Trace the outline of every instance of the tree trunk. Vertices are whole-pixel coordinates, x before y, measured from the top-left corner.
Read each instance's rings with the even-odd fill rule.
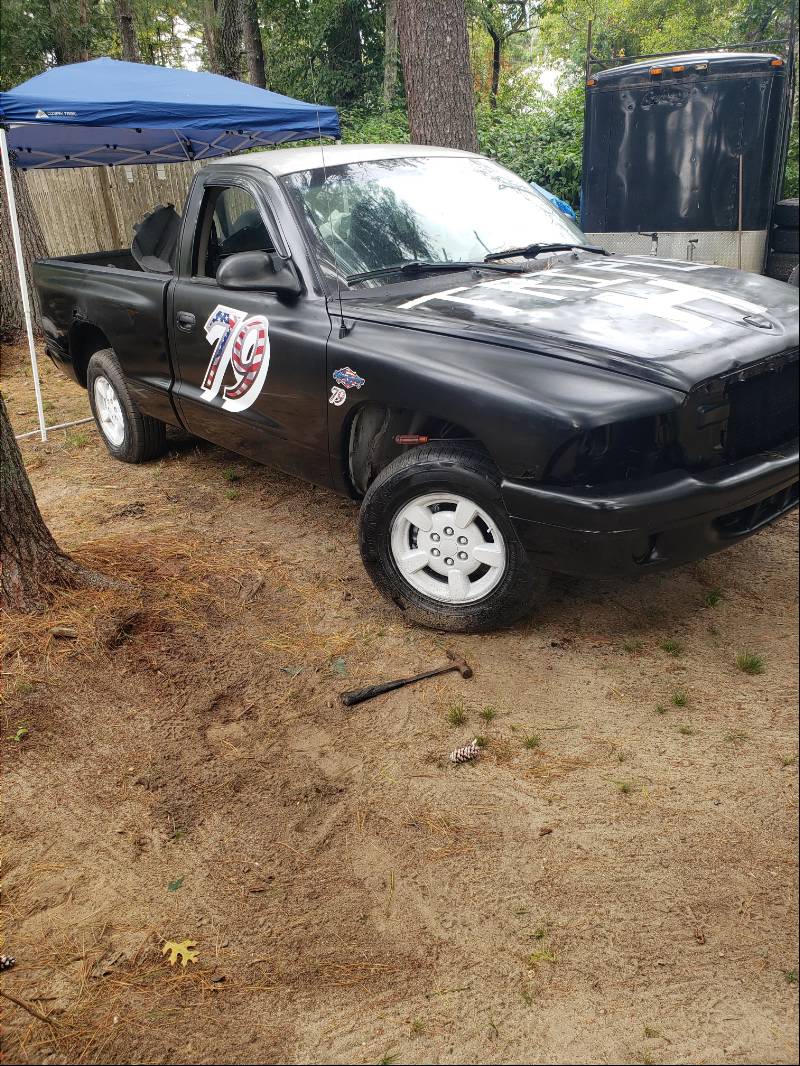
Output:
[[[325,32],[325,40],[328,62],[335,72],[338,85],[336,102],[346,107],[354,105],[362,97],[364,86],[364,69],[362,51],[363,12],[358,0],[340,0],[328,20]]]
[[[0,196],[4,202],[0,212],[0,338],[15,338],[24,328],[24,319],[11,231],[8,218],[5,190],[0,187]],[[37,295],[31,283],[31,264],[33,260],[46,256],[47,251],[41,227],[33,205],[25,175],[12,169],[15,196],[33,318],[34,322],[38,322],[39,312]]]
[[[491,37],[493,45],[492,68],[490,95],[490,107],[496,110],[501,68],[501,62],[502,38],[493,30],[489,28],[489,33]]]
[[[476,151],[477,143],[472,79],[470,69],[465,0],[399,0],[398,9],[399,40],[405,83],[412,142]]]
[[[70,64],[80,61],[80,43],[74,31],[74,22],[70,18],[68,6],[59,0],[49,0],[50,19],[53,36],[53,50],[56,65]]]
[[[80,32],[79,51],[79,61],[86,62],[90,58],[89,49],[90,0],[79,0],[79,28]]]
[[[267,85],[264,53],[258,14],[257,0],[242,0],[243,8],[243,31],[244,45],[247,61],[248,77],[251,84],[264,89]]]
[[[141,62],[141,57],[136,30],[134,13],[131,0],[114,0],[114,11],[119,31],[121,42],[122,59],[129,62]]]
[[[214,72],[241,81],[242,25],[242,0],[208,0],[206,7],[206,15],[204,33],[210,69]]]
[[[385,36],[384,59],[383,96],[384,107],[389,108],[393,104],[397,89],[399,60],[398,43],[398,0],[385,0]]]
[[[0,495],[3,511],[3,521],[0,525],[0,609],[10,612],[33,611],[46,606],[55,587],[113,587],[115,583],[96,572],[81,566],[60,550],[41,516],[9,419],[4,399],[0,392]]]

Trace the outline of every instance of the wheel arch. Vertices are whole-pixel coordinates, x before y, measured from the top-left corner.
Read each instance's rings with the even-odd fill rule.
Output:
[[[95,352],[112,347],[106,335],[98,326],[86,321],[77,321],[72,325],[69,335],[69,350],[75,375],[80,384],[85,388],[87,387],[87,371],[89,360]]]
[[[398,456],[416,445],[395,443],[397,435],[416,435],[434,440],[467,440],[475,442],[488,453],[485,443],[466,427],[425,410],[391,406],[374,402],[365,402],[353,410],[349,419],[343,424],[340,453],[344,475],[354,496],[361,497],[384,468]]]

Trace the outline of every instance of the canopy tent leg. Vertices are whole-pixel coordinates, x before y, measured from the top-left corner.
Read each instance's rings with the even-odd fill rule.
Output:
[[[47,441],[47,429],[44,415],[33,329],[33,325],[23,252],[19,229],[8,144],[5,129],[0,125],[0,153],[2,157],[2,167],[6,189],[7,207],[10,221],[25,324],[33,376],[41,441]]]

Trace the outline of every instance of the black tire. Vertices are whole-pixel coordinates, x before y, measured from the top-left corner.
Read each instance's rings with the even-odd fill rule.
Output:
[[[104,443],[112,456],[122,461],[130,463],[141,463],[158,457],[166,451],[166,427],[163,422],[142,413],[131,396],[119,363],[111,348],[95,352],[90,359],[87,370],[87,385],[91,409]],[[123,436],[119,442],[112,440],[98,412],[96,393],[97,382],[101,378],[110,384],[118,402],[122,417]]]
[[[800,252],[800,230],[775,227],[770,234],[770,247],[775,252],[791,254],[797,257]]]
[[[772,220],[774,225],[791,229],[796,229],[800,228],[800,198],[795,197],[781,200],[775,203],[774,207]]]
[[[788,281],[794,268],[798,266],[798,255],[792,255],[783,253],[771,252],[768,257],[766,267],[766,275],[781,281]]]
[[[398,457],[379,474],[366,493],[360,513],[360,550],[366,570],[380,592],[399,607],[412,621],[433,629],[462,632],[479,632],[507,626],[525,614],[542,594],[546,585],[546,576],[532,567],[509,518],[502,499],[499,472],[484,450],[471,444],[438,442],[414,448]],[[395,517],[413,500],[438,491],[461,495],[486,513],[492,523],[486,535],[491,538],[493,528],[501,533],[505,546],[505,569],[494,588],[481,598],[470,602],[449,604],[419,591],[404,577],[395,561],[391,541]],[[433,578],[443,580],[425,566]]]

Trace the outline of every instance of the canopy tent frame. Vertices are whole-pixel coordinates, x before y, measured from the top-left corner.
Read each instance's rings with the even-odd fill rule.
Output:
[[[48,427],[45,420],[29,288],[12,177],[12,166],[19,171],[69,168],[130,166],[199,161],[307,139],[340,138],[339,116],[334,107],[299,101],[222,76],[101,58],[83,63],[53,68],[8,92],[0,93],[0,151],[14,253],[36,400],[38,429],[19,437],[39,436],[46,442],[48,431],[92,421],[85,418]]]
[[[43,442],[47,442],[47,428],[44,413],[39,376],[31,307],[24,257],[19,227],[6,130],[0,125],[0,152],[2,156],[2,167],[6,192],[7,211],[9,216],[21,299],[33,378],[40,438]]]

